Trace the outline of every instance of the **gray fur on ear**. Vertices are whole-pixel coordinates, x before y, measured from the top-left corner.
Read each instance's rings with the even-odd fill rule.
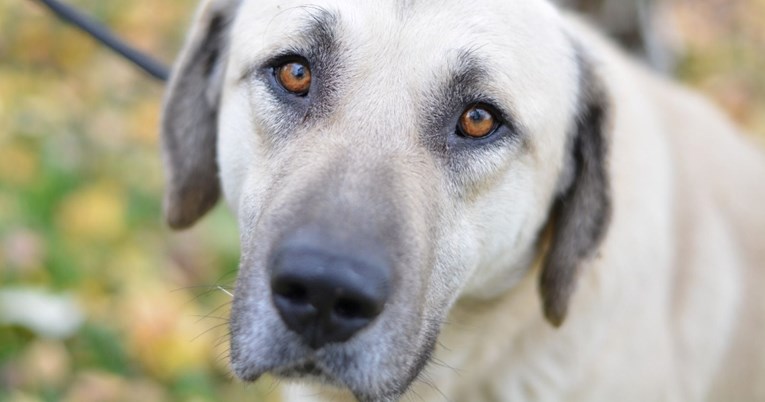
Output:
[[[608,141],[606,132],[610,123],[607,93],[584,54],[579,51],[580,79],[579,110],[570,140],[569,172],[564,172],[564,185],[553,207],[550,222],[552,226],[552,235],[540,278],[540,289],[545,317],[556,327],[562,324],[566,316],[570,299],[576,287],[576,283],[581,265],[595,254],[608,229],[611,212],[610,188],[607,163]]]
[[[162,120],[162,140],[163,154],[166,167],[167,186],[164,204],[165,219],[172,228],[179,229],[190,226],[216,204],[221,193],[216,158],[217,124],[218,105],[225,67],[225,56],[227,41],[227,29],[241,0],[209,0],[202,4],[195,19],[195,24],[173,69],[165,99]]]

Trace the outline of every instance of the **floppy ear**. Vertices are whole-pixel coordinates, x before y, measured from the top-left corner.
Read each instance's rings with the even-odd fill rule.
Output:
[[[202,4],[196,15],[194,26],[172,71],[165,99],[162,120],[162,143],[167,182],[164,204],[165,219],[172,228],[178,229],[188,227],[215,205],[220,195],[220,188],[216,158],[216,139],[218,106],[225,67],[225,56],[227,41],[227,28],[234,15],[240,0],[208,0]]]
[[[607,159],[607,132],[610,123],[607,92],[583,53],[579,52],[580,78],[579,110],[570,139],[570,149],[568,157],[569,172],[565,173],[564,184],[552,211],[551,221],[552,231],[549,248],[541,273],[540,289],[546,319],[556,327],[561,325],[566,317],[569,301],[575,289],[579,271],[583,263],[595,254],[607,230],[611,213]]]

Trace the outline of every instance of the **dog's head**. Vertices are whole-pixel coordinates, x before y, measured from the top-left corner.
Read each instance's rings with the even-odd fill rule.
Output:
[[[560,15],[545,1],[380,1],[376,2],[208,0],[202,6],[170,84],[163,121],[164,152],[169,169],[166,214],[171,227],[189,226],[215,204],[221,191],[240,222],[242,255],[231,320],[232,368],[241,379],[254,380],[267,371],[283,377],[313,378],[351,390],[361,400],[393,400],[404,392],[428,360],[448,309],[462,295],[490,297],[508,289],[529,272],[538,253],[546,253],[539,286],[546,318],[555,325],[562,324],[580,263],[592,255],[604,232],[609,212],[605,155],[606,101],[590,60],[563,28]],[[550,228],[549,247],[541,247],[544,228]]]

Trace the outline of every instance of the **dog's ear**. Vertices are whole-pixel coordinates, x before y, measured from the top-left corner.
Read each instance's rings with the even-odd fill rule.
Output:
[[[177,229],[188,227],[215,205],[220,195],[220,187],[216,157],[217,118],[219,101],[225,67],[227,40],[227,29],[241,0],[208,0],[203,2],[195,18],[195,22],[171,74],[164,105],[161,130],[163,153],[166,170],[167,185],[164,203],[165,218],[171,227]]]
[[[570,299],[575,289],[579,271],[583,263],[594,256],[607,230],[611,214],[611,205],[607,162],[608,138],[607,132],[610,128],[609,107],[607,92],[586,56],[580,52],[579,58],[580,72],[580,85],[579,108],[569,140],[568,166],[563,178],[559,195],[552,209],[550,223],[552,231],[540,279],[540,289],[545,316],[550,323],[557,327],[562,324],[566,316]]]

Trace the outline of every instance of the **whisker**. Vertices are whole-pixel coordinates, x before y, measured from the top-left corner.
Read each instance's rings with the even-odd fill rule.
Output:
[[[230,332],[228,335],[222,336],[215,342],[213,346],[216,348],[219,347],[225,343],[229,341],[230,337]]]
[[[229,318],[227,317],[213,316],[209,314],[205,314],[207,315],[191,315],[191,317],[200,318],[198,319],[197,323],[205,319],[210,319],[223,320],[228,321]]]
[[[229,361],[231,356],[230,353],[231,352],[227,350],[223,352],[218,354],[216,357],[216,361],[225,362]]]
[[[411,400],[415,397],[422,401],[425,401],[424,397],[417,392],[417,391],[412,388],[410,388],[409,392],[405,393],[406,399]],[[416,382],[423,382],[420,380],[416,380]]]
[[[442,396],[445,401],[449,402],[450,400],[444,392],[437,386],[435,384],[430,376],[431,375],[424,370],[418,378],[417,381],[422,383],[435,390],[438,394]]]
[[[439,340],[437,340],[437,345],[444,350],[448,352],[452,352],[453,350],[445,345],[444,343]]]
[[[233,293],[229,292],[229,291],[220,285],[217,285],[217,289],[221,291],[229,296],[233,298]]]
[[[266,396],[270,395],[277,391],[279,387],[281,384],[281,379],[272,377],[270,377],[270,382],[269,387],[265,393]]]
[[[217,286],[195,286],[193,287],[178,288],[170,291],[172,293],[187,290],[193,290],[206,289],[205,291],[198,294],[193,297],[185,302],[184,305],[188,305],[218,290]]]
[[[195,322],[198,323],[207,318],[215,318],[223,320],[227,320],[230,318],[226,317],[213,316],[213,314],[222,308],[231,304],[233,302],[229,301],[220,305],[206,314],[202,315],[192,315],[195,317],[200,317],[198,318],[200,319]]]
[[[195,341],[206,334],[220,327],[228,325],[228,321],[223,323],[217,324],[208,329],[191,339],[191,343]]]

